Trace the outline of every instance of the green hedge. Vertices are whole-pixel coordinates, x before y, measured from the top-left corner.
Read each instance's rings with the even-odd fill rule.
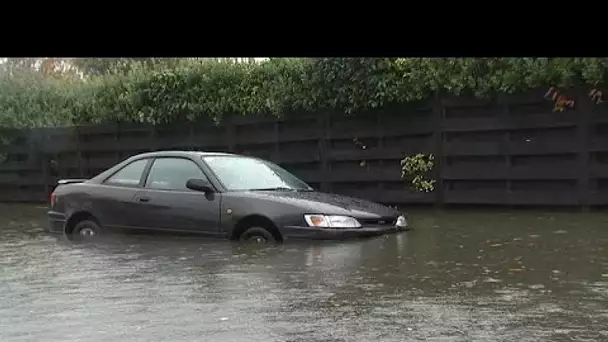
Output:
[[[424,99],[438,91],[458,95],[488,96],[500,92],[512,93],[540,87],[559,86],[566,87],[578,84],[596,85],[605,81],[608,67],[608,58],[494,58],[472,59],[440,58],[331,58],[314,59],[291,58],[287,59],[274,59],[261,63],[205,62],[186,60],[166,66],[133,63],[128,70],[81,78],[73,74],[48,76],[28,69],[0,75],[0,127],[33,127],[109,121],[131,121],[161,123],[179,120],[192,120],[204,116],[219,121],[226,115],[244,115],[260,113],[280,114],[289,112],[331,110],[347,113],[386,105]]]

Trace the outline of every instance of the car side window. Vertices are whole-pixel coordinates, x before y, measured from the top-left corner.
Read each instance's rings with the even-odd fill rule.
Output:
[[[154,161],[146,181],[146,188],[162,190],[178,190],[191,191],[186,186],[187,179],[195,178],[208,180],[204,173],[196,163],[188,159],[182,158],[159,158]]]
[[[137,186],[141,179],[142,174],[148,162],[148,159],[142,159],[131,163],[126,166],[117,172],[105,181],[105,183],[110,185],[127,186]]]

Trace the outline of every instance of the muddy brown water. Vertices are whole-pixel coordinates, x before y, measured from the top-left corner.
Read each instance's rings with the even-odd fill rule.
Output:
[[[194,237],[163,235],[126,235],[93,244],[74,243],[45,234],[45,209],[20,205],[0,205],[0,341],[350,341],[608,341],[608,214],[515,212],[491,213],[414,211],[411,218],[416,230],[398,235],[346,242],[294,242],[272,247],[246,246],[222,240]]]

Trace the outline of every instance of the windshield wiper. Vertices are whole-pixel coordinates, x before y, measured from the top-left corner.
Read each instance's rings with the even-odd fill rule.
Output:
[[[264,188],[250,189],[250,191],[296,191],[297,189],[290,188],[284,187],[273,187],[269,188]]]

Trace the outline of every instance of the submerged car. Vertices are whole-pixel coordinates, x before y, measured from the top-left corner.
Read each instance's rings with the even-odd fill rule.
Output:
[[[406,216],[393,208],[361,199],[316,191],[297,177],[275,164],[259,158],[223,153],[181,151],[160,151],[135,155],[90,179],[61,179],[51,195],[49,215],[49,231],[79,238],[93,238],[114,229],[158,230],[213,235],[236,240],[279,243],[291,238],[337,239],[380,235],[409,229]]]

